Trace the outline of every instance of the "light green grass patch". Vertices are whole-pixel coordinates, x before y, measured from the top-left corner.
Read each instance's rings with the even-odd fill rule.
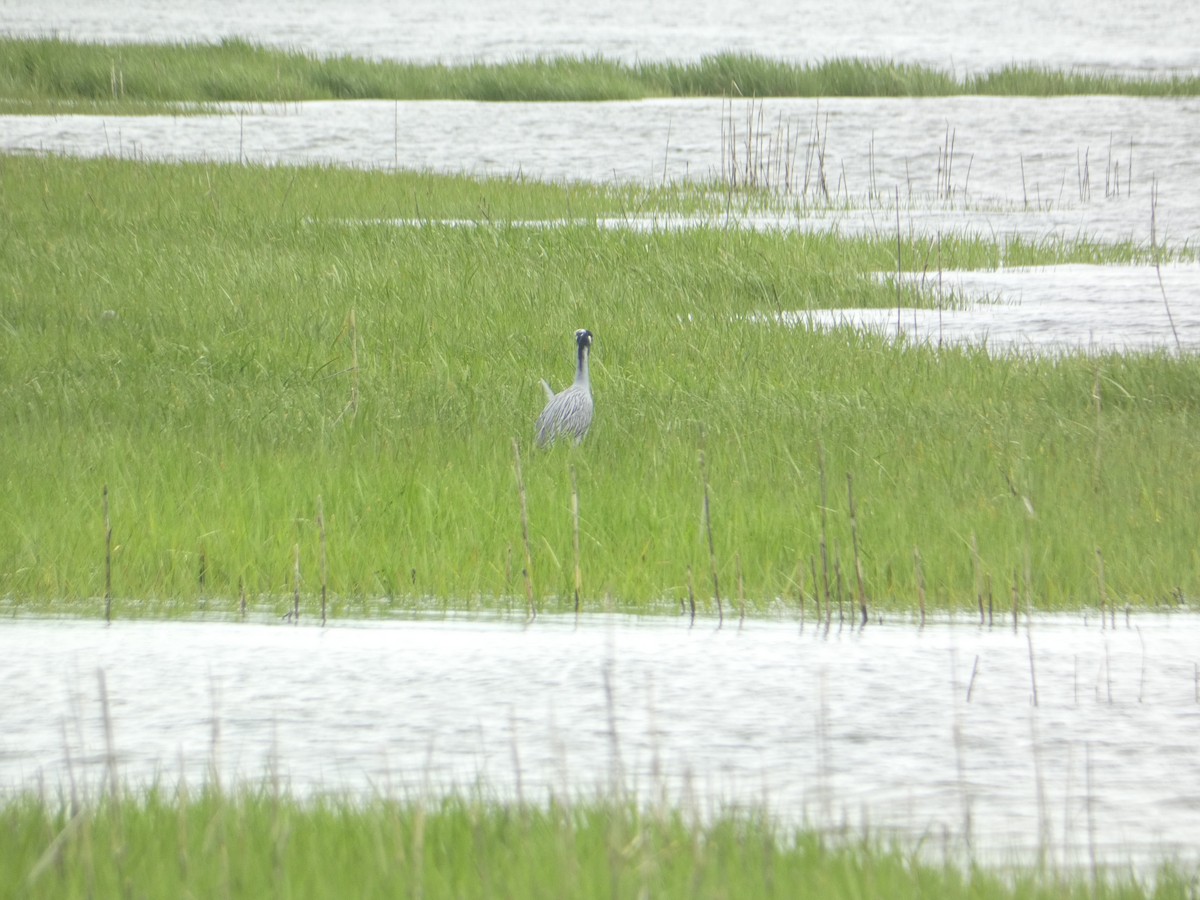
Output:
[[[871,613],[911,610],[918,600],[914,550],[920,550],[930,606],[974,608],[983,590],[1007,609],[1015,583],[1021,607],[1075,609],[1099,603],[1097,548],[1105,560],[1109,603],[1176,604],[1200,590],[1194,529],[1200,451],[1191,437],[1200,400],[1200,361],[1165,354],[998,360],[979,350],[913,348],[846,332],[816,333],[763,321],[777,311],[895,304],[895,288],[874,276],[894,266],[894,239],[708,229],[647,233],[579,225],[548,229],[507,226],[509,220],[595,217],[703,203],[695,191],[539,185],[402,173],[0,157],[0,228],[0,457],[0,593],[16,608],[95,613],[110,581],[119,615],[236,608],[242,593],[281,612],[291,605],[299,547],[302,602],[311,611],[323,579],[336,614],[442,605],[461,607],[524,605],[524,552],[512,441],[523,453],[535,601],[545,611],[573,604],[572,467],[579,483],[582,593],[587,608],[659,609],[687,599],[689,569],[704,611],[714,611],[699,454],[706,453],[715,559],[728,613],[740,574],[750,611],[827,602],[820,563],[823,538],[831,586],[840,567],[847,602],[860,564]],[[532,425],[544,401],[538,379],[562,387],[572,373],[575,328],[593,330],[596,424],[583,447],[534,452]],[[1000,249],[981,239],[943,240],[940,257],[946,268],[996,265]],[[1023,262],[1137,255],[1138,249],[1054,244],[1019,248]],[[846,477],[853,477],[860,550],[856,566]],[[907,260],[938,259],[928,241],[904,246]],[[113,537],[107,560],[101,494],[107,485]],[[427,220],[417,228],[368,223],[390,218]],[[477,221],[475,228],[436,225],[441,217]]]
[[[396,100],[561,101],[633,100],[654,97],[850,97],[949,96],[967,94],[1038,96],[1115,94],[1139,96],[1194,96],[1200,93],[1200,77],[1132,77],[1015,66],[962,79],[929,67],[881,60],[837,59],[805,64],[748,54],[719,54],[688,62],[665,61],[628,64],[601,57],[552,57],[454,66],[336,56],[325,57],[256,45],[237,38],[216,43],[112,44],[72,42],[57,38],[0,38],[0,111],[55,113],[67,102],[80,112],[128,112],[192,104],[214,104],[235,101],[272,103],[311,100],[392,99]]]
[[[787,832],[757,813],[723,814],[706,823],[693,822],[676,810],[640,810],[615,800],[514,806],[459,796],[429,803],[380,799],[364,803],[328,798],[305,802],[269,791],[179,793],[176,797],[156,788],[143,797],[111,799],[76,811],[25,797],[0,803],[0,824],[8,838],[0,844],[0,897],[201,896],[372,897],[540,897],[569,898],[645,896],[690,898],[841,897],[940,898],[1184,897],[1190,887],[1186,871],[1164,865],[1150,885],[1130,877],[1022,870],[1011,875],[924,861],[915,854],[868,839],[841,842],[811,831]]]

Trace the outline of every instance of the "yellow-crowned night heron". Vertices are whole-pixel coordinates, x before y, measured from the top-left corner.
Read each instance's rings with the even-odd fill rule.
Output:
[[[573,384],[555,395],[546,382],[542,383],[549,399],[536,423],[536,441],[539,447],[546,447],[560,437],[572,437],[578,445],[589,429],[593,416],[593,400],[591,392],[589,370],[589,354],[592,341],[592,333],[584,328],[575,332],[577,351],[577,370]]]

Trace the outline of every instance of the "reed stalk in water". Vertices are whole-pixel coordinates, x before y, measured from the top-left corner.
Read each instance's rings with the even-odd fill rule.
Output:
[[[104,529],[105,533],[105,587],[104,591],[105,607],[105,622],[111,622],[112,593],[112,530],[109,512],[108,487],[105,483],[102,492]]]

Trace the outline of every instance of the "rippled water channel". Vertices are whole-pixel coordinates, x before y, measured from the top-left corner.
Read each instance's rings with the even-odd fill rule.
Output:
[[[1043,618],[984,627],[965,621],[873,623],[861,630],[774,620],[716,623],[649,617],[424,620],[308,626],[224,623],[9,620],[0,627],[0,788],[9,793],[44,788],[96,792],[111,764],[127,783],[277,780],[297,793],[411,796],[461,789],[503,798],[584,797],[627,789],[648,803],[667,800],[703,815],[736,807],[762,807],[786,822],[899,834],[933,847],[1000,861],[1044,857],[1067,866],[1193,858],[1200,841],[1200,683],[1200,616],[1140,614],[1103,623],[1097,617]]]

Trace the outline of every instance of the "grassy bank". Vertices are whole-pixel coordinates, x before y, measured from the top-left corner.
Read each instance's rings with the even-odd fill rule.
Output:
[[[654,97],[775,97],[946,96],[964,94],[1037,96],[1117,94],[1140,96],[1195,96],[1200,93],[1200,77],[1140,78],[1015,66],[962,78],[928,67],[875,60],[835,59],[817,63],[795,63],[751,55],[716,55],[693,62],[649,62],[632,65],[597,57],[528,59],[496,64],[441,65],[369,60],[347,57],[322,58],[230,40],[215,44],[100,44],[67,42],[59,39],[1,38],[0,43],[0,110],[15,113],[63,110],[144,112],[164,104],[352,99],[523,101],[569,101],[627,100]]]
[[[505,225],[510,218],[589,216],[700,202],[691,194],[346,171],[0,157],[0,458],[0,594],[16,606],[95,614],[110,589],[120,616],[236,607],[243,594],[281,612],[291,606],[298,579],[305,611],[316,611],[323,586],[335,614],[430,604],[525,606],[525,551],[513,440],[522,454],[533,592],[540,609],[571,608],[574,592],[573,470],[578,484],[583,604],[641,609],[684,603],[693,590],[702,612],[714,612],[714,564],[724,607],[815,606],[857,600],[857,569],[874,613],[928,606],[975,609],[978,601],[1045,608],[1171,604],[1200,592],[1194,513],[1200,505],[1200,448],[1193,438],[1200,401],[1200,360],[1156,355],[997,360],[980,351],[901,347],[878,339],[777,327],[756,317],[787,309],[894,305],[895,290],[872,275],[894,267],[894,240],[704,229],[646,234],[580,225],[547,230]],[[538,379],[564,386],[573,371],[572,331],[584,325],[595,333],[596,422],[585,446],[535,452],[531,426],[544,401]],[[1137,249],[1058,245],[1008,247],[1008,264],[1137,256]],[[942,240],[944,267],[996,265],[1000,250],[985,240]],[[372,225],[376,217],[471,218],[479,227]],[[904,258],[936,269],[937,249],[919,241],[904,247]],[[702,512],[707,479],[713,554]],[[105,546],[104,489],[113,538]]]
[[[337,897],[352,891],[355,897],[708,897],[939,898],[1185,897],[1192,884],[1180,872],[1164,868],[1152,889],[1126,876],[1115,879],[1028,871],[1008,876],[925,863],[904,852],[868,843],[836,845],[816,833],[785,834],[761,817],[745,814],[696,825],[676,811],[643,812],[612,802],[526,807],[455,798],[428,804],[379,800],[361,806],[335,799],[305,803],[267,793],[206,791],[196,796],[169,797],[157,790],[145,798],[102,803],[74,814],[25,798],[0,803],[0,826],[7,838],[0,844],[0,897],[221,896]]]

